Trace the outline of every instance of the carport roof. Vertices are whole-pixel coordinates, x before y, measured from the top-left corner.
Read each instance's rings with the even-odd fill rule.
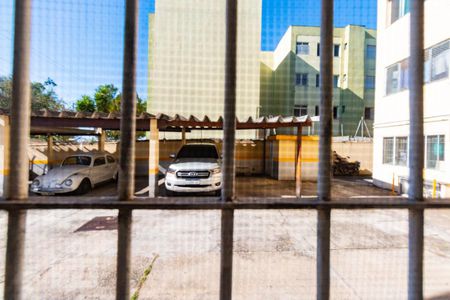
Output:
[[[32,133],[34,128],[47,129],[49,134],[54,132],[56,128],[101,128],[107,130],[120,130],[120,113],[81,112],[65,111],[53,111],[52,110],[36,110],[31,112],[31,121]],[[184,128],[186,131],[197,130],[220,130],[223,126],[223,118],[213,119],[207,116],[200,118],[193,116],[185,117],[178,114],[171,116],[160,114],[155,115],[147,113],[142,113],[136,116],[136,131],[149,131],[151,118],[158,120],[158,128],[162,131],[180,131]],[[249,118],[245,120],[236,119],[236,125],[238,130],[251,129],[261,129],[282,128],[311,126],[311,118],[307,116],[298,117],[274,116],[269,117]],[[0,109],[0,115],[9,115],[9,111]]]

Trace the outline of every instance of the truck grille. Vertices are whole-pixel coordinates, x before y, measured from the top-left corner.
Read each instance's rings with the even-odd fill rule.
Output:
[[[210,176],[210,172],[208,171],[178,171],[176,174],[178,178],[195,179],[200,179],[207,178]]]

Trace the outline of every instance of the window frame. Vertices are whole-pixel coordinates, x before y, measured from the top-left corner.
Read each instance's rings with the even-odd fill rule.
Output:
[[[303,116],[308,115],[308,105],[300,104],[295,104],[293,110],[293,114],[294,116],[299,117]],[[295,112],[298,111],[298,114]]]
[[[298,87],[307,87],[309,83],[308,73],[296,73],[295,76],[295,86]]]
[[[296,44],[296,55],[309,55],[310,53],[310,43],[308,42],[301,41],[297,41]],[[306,51],[301,51],[301,49],[306,49]]]
[[[382,157],[382,164],[385,165],[394,165],[394,150],[395,138],[393,137],[383,137]],[[390,146],[391,150],[390,152],[386,152],[386,144],[389,140],[390,142]],[[389,160],[387,159],[390,158]],[[389,157],[388,155],[389,153]]]

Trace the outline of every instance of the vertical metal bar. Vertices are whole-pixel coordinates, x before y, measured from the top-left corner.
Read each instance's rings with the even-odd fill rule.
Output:
[[[302,161],[301,163],[302,145],[302,126],[298,126],[300,127],[297,127],[297,145],[296,166],[296,173],[295,177],[296,181],[296,197],[300,199],[301,197],[302,184],[301,180],[301,167]]]
[[[8,198],[18,200],[28,198],[28,155],[27,153],[29,141],[30,127],[30,107],[31,101],[29,72],[30,58],[31,5],[31,0],[22,0],[15,3],[15,25],[14,48],[13,77],[13,89],[11,109],[10,145],[11,149],[10,153],[15,154],[10,156],[9,164],[10,174],[8,189]]]
[[[12,200],[26,200],[28,197],[28,159],[27,150],[29,142],[30,126],[30,107],[31,101],[29,72],[30,60],[31,14],[31,0],[21,0],[15,2],[15,16],[14,49],[12,102],[11,110],[10,149],[9,153],[14,153],[14,155],[10,155],[9,164],[10,173],[7,190],[7,199]],[[7,243],[5,266],[5,280],[4,299],[22,299],[21,291],[26,221],[26,212],[21,210],[8,212],[8,220]]]
[[[235,194],[235,143],[236,121],[236,76],[237,42],[237,0],[227,0],[226,9],[226,38],[225,83],[224,112],[224,121],[223,129],[224,133],[223,150],[223,178],[222,201],[231,201]]]
[[[410,123],[409,156],[409,192],[408,190],[409,201],[423,201],[423,179],[424,157],[424,127],[423,120],[424,104],[423,100],[424,62],[424,0],[411,0],[411,6],[410,29],[410,52],[409,67]],[[423,261],[424,239],[424,214],[423,210],[409,209],[409,253],[408,286],[408,300],[423,299]]]
[[[136,114],[136,67],[137,45],[138,18],[139,0],[126,0],[126,7],[124,49],[123,74],[121,113],[121,121],[120,126],[121,134],[119,170],[119,181],[118,188],[119,200],[124,201],[132,199],[134,195],[135,157]],[[131,240],[132,212],[129,210],[119,210],[117,269],[116,299],[130,299],[130,293],[129,288],[130,270]]]
[[[321,47],[320,70],[320,95],[319,154],[318,189],[317,191],[319,201],[330,201],[331,191],[331,153],[332,131],[332,103],[333,81],[333,20],[334,0],[321,0],[321,30],[320,43]],[[329,299],[330,295],[330,209],[318,209],[317,234],[317,299]]]
[[[222,193],[221,197],[222,201],[232,202],[235,195],[235,143],[236,121],[236,86],[237,40],[237,14],[238,0],[226,0],[226,46],[225,69],[224,121],[223,154]],[[232,298],[232,279],[233,249],[234,211],[230,209],[224,209],[221,215],[221,253],[220,288],[220,300],[228,300]]]

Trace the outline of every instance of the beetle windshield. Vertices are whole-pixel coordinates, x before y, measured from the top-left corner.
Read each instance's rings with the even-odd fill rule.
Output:
[[[186,145],[182,147],[177,156],[178,160],[180,158],[203,158],[218,159],[218,154],[215,146],[211,145]]]
[[[78,165],[89,166],[91,163],[91,157],[87,156],[70,156],[72,157],[67,157],[63,162],[62,166]]]

